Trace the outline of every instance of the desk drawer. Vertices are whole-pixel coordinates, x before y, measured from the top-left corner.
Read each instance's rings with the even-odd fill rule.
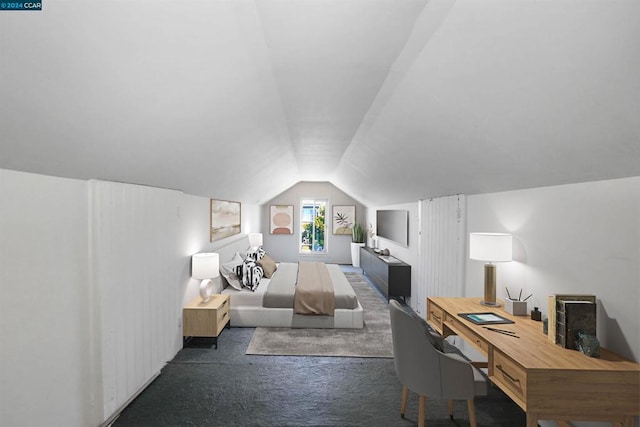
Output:
[[[459,335],[460,335],[481,352],[488,355],[489,347],[488,343],[460,321],[456,316],[453,316],[446,312],[445,317],[445,324],[449,326],[449,328],[455,331]]]
[[[442,309],[438,306],[428,301],[428,321],[439,333],[443,333],[443,326],[444,314]]]
[[[496,349],[493,351],[493,359],[489,371],[493,381],[501,385],[504,390],[513,394],[511,397],[519,404],[526,402],[526,396],[527,378],[526,371],[520,365]]]

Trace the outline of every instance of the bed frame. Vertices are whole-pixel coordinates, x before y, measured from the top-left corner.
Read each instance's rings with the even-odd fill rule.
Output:
[[[243,306],[235,307],[231,301],[230,313],[230,323],[232,327],[271,327],[294,328],[311,328],[360,329],[364,328],[363,309],[359,302],[357,308],[352,310],[344,309],[336,309],[333,317],[320,315],[299,315],[294,313],[292,309]]]
[[[251,306],[234,306],[232,297],[230,303],[230,326],[235,327],[267,327],[298,328],[313,328],[360,329],[364,327],[364,313],[360,301],[355,309],[336,309],[334,316],[314,315],[299,315],[294,313],[293,308],[271,308]],[[248,237],[244,237],[233,241],[226,245],[212,250],[220,253],[220,263],[232,259],[236,252],[246,250],[249,246]],[[221,276],[213,280],[216,288],[214,292],[220,293],[226,284],[226,280]]]

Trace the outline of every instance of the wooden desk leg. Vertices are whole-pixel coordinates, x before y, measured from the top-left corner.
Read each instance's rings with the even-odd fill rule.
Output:
[[[526,427],[538,427],[538,413],[528,412],[526,414]]]

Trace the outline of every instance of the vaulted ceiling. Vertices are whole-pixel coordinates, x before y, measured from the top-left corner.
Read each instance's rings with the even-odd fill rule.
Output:
[[[300,180],[329,181],[365,203],[384,205],[458,193],[470,194],[640,175],[640,2],[631,0],[404,0],[96,1],[45,1],[41,12],[0,12],[0,167],[79,179],[97,178],[179,189],[194,195],[263,203]]]

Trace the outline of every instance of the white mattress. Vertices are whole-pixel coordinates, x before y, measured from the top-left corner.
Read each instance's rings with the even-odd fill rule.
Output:
[[[270,279],[262,278],[256,290],[254,291],[244,289],[239,291],[231,286],[227,286],[222,292],[222,294],[230,295],[230,301],[231,307],[247,306],[252,307],[262,307],[263,303],[263,297],[270,281]]]

